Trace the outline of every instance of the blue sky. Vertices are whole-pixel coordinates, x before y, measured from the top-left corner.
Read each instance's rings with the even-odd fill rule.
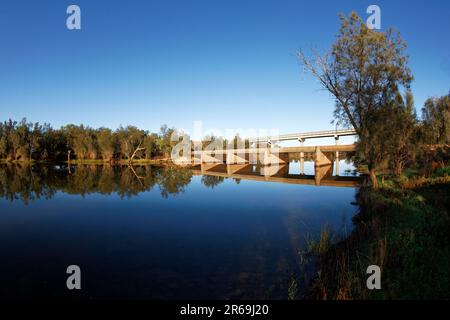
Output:
[[[158,130],[163,123],[179,128],[191,129],[195,120],[202,120],[204,128],[256,128],[277,129],[283,133],[330,129],[334,105],[333,100],[312,77],[302,73],[295,57],[297,48],[315,46],[327,50],[334,40],[339,26],[338,13],[356,11],[366,20],[366,8],[371,4],[380,5],[382,13],[382,28],[393,27],[400,31],[409,48],[410,63],[415,79],[413,86],[417,110],[428,96],[445,95],[450,89],[450,1],[425,1],[245,1],[217,0],[197,1],[118,1],[78,0],[10,1],[0,0],[0,119],[27,117],[30,121],[49,122],[56,127],[70,123],[83,123],[94,127],[105,126],[115,128],[121,125],[133,124],[147,130]],[[66,30],[66,7],[71,4],[80,5],[82,13],[82,31]]]

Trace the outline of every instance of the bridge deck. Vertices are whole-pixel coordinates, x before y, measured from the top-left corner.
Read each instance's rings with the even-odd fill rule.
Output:
[[[324,131],[308,132],[288,134],[272,135],[274,136],[252,138],[248,141],[255,142],[281,141],[302,139],[321,138],[330,137],[334,137],[347,136],[356,135],[356,131],[353,129],[344,129],[340,130],[328,130]]]
[[[217,155],[222,154],[226,154],[229,152],[245,154],[250,153],[264,153],[267,148],[251,148],[249,149],[241,149],[219,150],[200,150],[192,152],[195,155],[199,155],[203,153],[205,154],[209,154],[213,153]],[[281,153],[297,153],[301,152],[308,153],[312,153],[316,151],[316,146],[300,146],[296,147],[292,147],[268,148],[272,153],[276,152]],[[338,151],[343,152],[350,152],[355,151],[355,144],[348,144],[346,145],[331,145],[319,146],[322,152],[334,152]]]

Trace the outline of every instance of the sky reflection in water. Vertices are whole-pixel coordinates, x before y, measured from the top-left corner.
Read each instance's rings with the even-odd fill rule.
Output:
[[[2,284],[0,296],[138,298],[213,298],[286,298],[291,275],[299,272],[297,249],[304,248],[307,235],[317,237],[325,223],[338,235],[352,230],[351,218],[358,209],[351,205],[355,195],[355,188],[347,188],[253,181],[197,175],[186,169],[166,169],[154,167],[138,167],[131,170],[126,167],[83,166],[71,168],[71,173],[65,168],[18,167],[2,165],[0,169],[0,252],[2,259],[0,270]],[[82,271],[82,292],[69,292],[65,286],[67,265],[78,264]],[[294,174],[298,164],[294,163],[288,171]],[[348,168],[342,163],[341,174]]]

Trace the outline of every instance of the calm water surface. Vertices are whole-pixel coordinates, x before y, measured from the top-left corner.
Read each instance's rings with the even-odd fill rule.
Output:
[[[200,167],[194,171],[184,168],[87,166],[36,166],[0,165],[0,297],[55,297],[193,299],[201,298],[214,299],[253,299],[257,298],[286,299],[292,275],[301,278],[298,251],[304,249],[307,237],[317,237],[325,224],[337,235],[352,231],[351,219],[357,209],[352,203],[356,192],[355,187],[334,187],[325,182],[316,187],[313,177],[299,175],[298,163],[292,163],[276,182],[257,180],[225,178],[218,175],[202,175]],[[80,266],[82,273],[82,290],[77,293],[66,290],[66,267],[74,264]],[[252,177],[260,177],[259,168],[239,171]],[[306,163],[305,174],[311,174],[314,170],[312,163]],[[348,166],[341,162],[340,175],[348,174]],[[297,184],[295,178],[305,179]]]

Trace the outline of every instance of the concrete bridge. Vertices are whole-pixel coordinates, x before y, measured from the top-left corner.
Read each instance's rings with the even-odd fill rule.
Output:
[[[328,166],[335,162],[338,167],[339,163],[340,152],[351,152],[355,151],[355,144],[339,145],[339,137],[344,136],[356,135],[355,131],[351,129],[333,130],[282,135],[251,139],[252,143],[251,147],[247,149],[237,149],[219,150],[213,143],[205,149],[193,151],[190,158],[183,157],[174,161],[175,163],[182,164],[226,164],[230,165],[239,164],[259,164],[263,166],[273,166],[288,165],[292,154],[299,154],[301,171],[304,172],[304,162],[306,154],[311,154],[314,161],[315,167]],[[337,142],[333,145],[317,146],[303,146],[305,139],[319,138],[334,137]],[[273,142],[291,140],[296,139],[300,142],[300,146],[294,147],[281,147],[273,144]],[[266,145],[261,145],[262,142],[266,142]]]
[[[181,157],[173,162],[193,166],[193,174],[199,174],[238,179],[301,184],[339,186],[353,187],[358,183],[358,178],[350,177],[339,177],[339,161],[341,152],[355,152],[355,144],[339,145],[339,137],[355,135],[355,130],[335,130],[290,134],[251,139],[252,145],[247,149],[237,149],[221,150],[212,144],[203,150],[193,150],[190,157]],[[335,145],[312,146],[303,146],[305,139],[321,138],[334,137],[336,141]],[[304,175],[304,165],[306,154],[314,161],[314,175]],[[289,164],[294,155],[300,162],[300,175],[289,174]],[[278,146],[272,143],[296,139],[300,142],[300,146],[294,147],[282,147]],[[334,166],[337,174],[333,175]]]
[[[310,146],[288,147],[274,147],[254,148],[244,149],[214,150],[216,149],[193,151],[191,159],[180,159],[180,162],[184,162],[198,164],[207,163],[224,164],[255,164],[259,163],[263,165],[275,165],[288,164],[290,160],[290,154],[299,154],[301,160],[304,159],[306,153],[312,153],[316,166],[328,165],[332,163],[336,158],[339,159],[339,152],[350,152],[355,151],[355,144],[347,145]]]

